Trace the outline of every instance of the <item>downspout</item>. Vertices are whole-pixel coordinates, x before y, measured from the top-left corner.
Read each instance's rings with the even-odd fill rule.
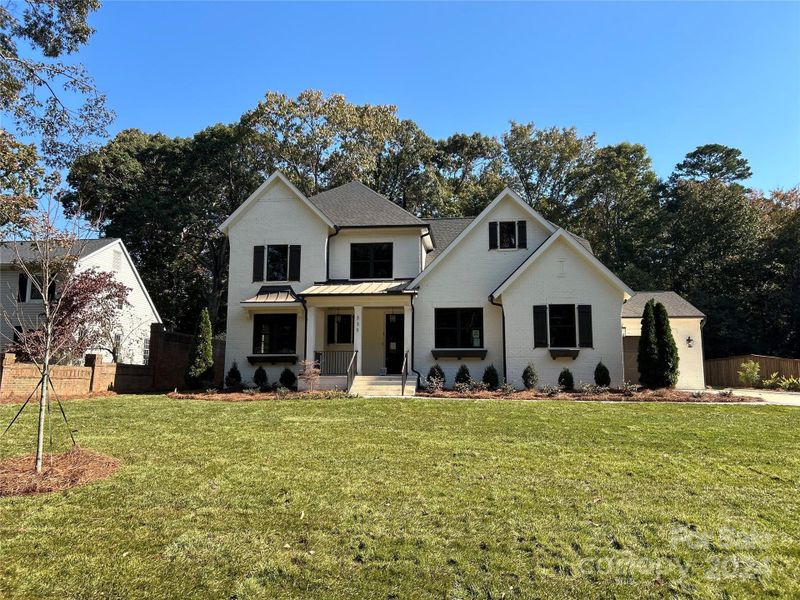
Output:
[[[330,247],[330,242],[331,238],[339,234],[340,230],[340,226],[334,226],[334,232],[328,235],[326,243],[325,254],[326,277],[326,281],[329,281],[329,267],[330,263],[329,259]]]
[[[411,347],[409,350],[409,359],[411,371],[415,373],[417,377],[417,387],[419,386],[422,379],[421,375],[414,367],[414,349],[415,327],[415,322],[414,299],[416,295],[415,293],[410,295],[411,317],[411,326],[412,330],[411,335]]]
[[[508,383],[507,372],[506,343],[506,325],[504,308],[502,304],[495,301],[493,295],[489,295],[488,299],[490,303],[501,308],[502,330],[503,370],[504,383]]]
[[[304,326],[303,349],[303,356],[305,361],[309,360],[309,357],[307,355],[307,339],[308,335],[307,332],[308,316],[308,312],[305,298],[301,296],[297,296],[302,305],[304,312]]]

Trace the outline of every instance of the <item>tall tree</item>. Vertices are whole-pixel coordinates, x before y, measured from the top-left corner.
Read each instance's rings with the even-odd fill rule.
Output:
[[[658,180],[644,146],[638,144],[623,143],[599,149],[593,159],[586,182],[579,198],[575,229],[591,242],[594,253],[607,266],[635,289],[652,289],[657,283],[657,265],[663,263],[663,236],[661,230],[661,214],[657,192]]]
[[[112,117],[105,105],[105,97],[96,90],[93,80],[82,65],[64,60],[87,42],[94,30],[88,24],[88,16],[100,6],[97,0],[52,1],[30,0],[26,2],[6,2],[0,8],[0,114],[7,125],[0,135],[0,225],[17,218],[27,209],[33,208],[40,197],[54,188],[58,181],[58,169],[63,168],[84,151],[96,136],[103,135]]]
[[[653,306],[656,343],[657,347],[656,380],[657,387],[665,387],[670,388],[676,385],[679,372],[679,356],[672,332],[669,318],[666,308],[662,303],[658,302]]]
[[[640,383],[644,386],[650,388],[657,387],[658,379],[656,372],[658,361],[658,345],[657,341],[654,308],[655,302],[651,299],[645,305],[641,322],[641,332],[639,341],[637,359],[640,378]]]
[[[699,146],[694,150],[686,155],[685,159],[676,166],[673,175],[674,179],[701,181],[715,180],[723,183],[728,184],[748,179],[752,174],[748,161],[742,155],[740,150],[719,144],[707,144]]]
[[[575,128],[555,128],[539,129],[532,123],[522,124],[511,121],[510,130],[501,136],[505,158],[515,186],[529,204],[549,219],[564,227],[572,223],[575,210],[575,203],[585,184],[596,148],[595,135],[580,136]]]

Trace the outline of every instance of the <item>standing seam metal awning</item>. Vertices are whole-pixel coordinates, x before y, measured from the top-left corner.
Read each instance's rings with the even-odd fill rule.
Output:
[[[243,305],[279,304],[294,303],[300,303],[300,300],[291,287],[284,284],[284,286],[262,286],[259,290],[256,295],[240,302]]]
[[[389,281],[367,281],[318,283],[311,286],[301,292],[301,296],[351,295],[378,295],[401,294],[405,289],[410,280],[396,281],[398,280],[391,280]]]

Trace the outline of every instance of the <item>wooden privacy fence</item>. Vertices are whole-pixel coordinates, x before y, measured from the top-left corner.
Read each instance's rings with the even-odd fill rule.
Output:
[[[800,359],[795,359],[758,355],[742,355],[723,358],[705,360],[705,377],[707,385],[718,387],[744,387],[738,375],[742,363],[748,361],[756,361],[760,366],[760,374],[763,379],[777,372],[780,376],[789,377],[800,377]]]

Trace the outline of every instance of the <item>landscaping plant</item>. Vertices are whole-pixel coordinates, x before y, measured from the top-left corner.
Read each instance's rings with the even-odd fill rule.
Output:
[[[256,370],[253,377],[253,381],[258,389],[262,389],[266,387],[268,383],[268,376],[266,371],[263,366],[259,366]]]
[[[208,387],[213,379],[213,362],[212,333],[209,315],[207,308],[204,308],[201,313],[197,336],[191,351],[187,376],[187,386],[194,389]]]
[[[597,365],[594,372],[594,376],[595,384],[602,387],[609,387],[611,382],[609,370],[601,361]]]
[[[656,375],[656,382],[659,387],[672,388],[677,384],[679,360],[677,347],[672,334],[667,311],[664,305],[659,302],[654,305],[654,315],[657,350]]]
[[[440,389],[445,385],[446,379],[444,372],[440,365],[436,362],[429,370],[427,377],[427,379],[429,382],[435,379],[440,380],[441,384]]]
[[[226,375],[225,380],[225,384],[226,388],[230,388],[235,389],[240,387],[242,383],[242,377],[236,362],[234,362]]]
[[[559,375],[558,379],[558,383],[559,387],[566,391],[574,391],[574,379],[572,374],[570,370],[565,367]]]
[[[491,364],[485,368],[482,378],[483,383],[486,384],[489,390],[496,390],[500,385],[498,372],[497,371],[493,364]]]
[[[293,371],[288,368],[284,368],[279,377],[279,383],[284,387],[292,391],[296,386],[297,378]]]
[[[654,309],[654,301],[650,300],[645,305],[641,322],[641,333],[639,341],[637,358],[641,384],[646,387],[651,388],[657,387],[658,381],[657,372],[658,352],[658,346],[657,342]]]
[[[464,363],[459,368],[456,375],[454,379],[454,383],[469,384],[471,377],[470,372],[468,368]]]
[[[534,364],[530,363],[525,368],[523,372],[522,377],[523,383],[526,389],[531,389],[535,388],[538,382],[538,374]]]
[[[757,387],[761,384],[760,373],[760,365],[757,361],[749,360],[741,363],[737,373],[740,381],[747,387]]]

